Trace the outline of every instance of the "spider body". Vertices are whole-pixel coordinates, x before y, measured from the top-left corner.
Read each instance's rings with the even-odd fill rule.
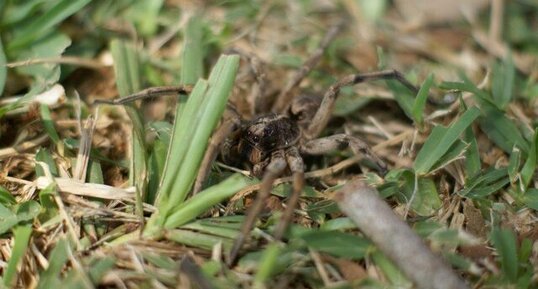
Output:
[[[299,142],[301,134],[299,125],[286,115],[272,113],[260,116],[251,121],[247,122],[238,128],[236,132],[232,134],[232,137],[228,138],[222,151],[222,157],[225,162],[240,165],[244,163],[252,170],[255,176],[261,177],[265,166],[271,153],[277,150],[284,150],[295,145]]]

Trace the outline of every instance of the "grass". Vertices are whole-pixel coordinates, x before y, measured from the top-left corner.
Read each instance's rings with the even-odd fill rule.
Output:
[[[412,282],[339,210],[332,197],[348,181],[358,176],[367,180],[405,221],[473,288],[538,288],[536,245],[538,240],[536,167],[538,158],[537,97],[538,5],[531,1],[506,1],[501,5],[502,19],[489,12],[492,4],[476,12],[476,21],[470,22],[461,15],[453,15],[439,23],[431,19],[411,20],[390,0],[367,5],[366,1],[214,1],[200,8],[195,0],[178,5],[173,1],[57,1],[30,0],[0,2],[0,234],[0,288],[102,288],[190,288],[201,282],[215,288],[411,288]],[[210,138],[230,102],[245,119],[252,119],[252,98],[263,86],[266,96],[275,95],[315,49],[330,26],[346,16],[350,23],[329,47],[320,62],[295,93],[320,93],[345,74],[397,67],[412,82],[421,85],[417,96],[393,81],[370,83],[342,90],[325,135],[346,132],[363,138],[390,167],[384,178],[368,170],[368,163],[358,162],[336,173],[321,173],[309,179],[284,242],[272,242],[271,233],[279,219],[279,209],[291,190],[288,183],[275,187],[265,215],[255,227],[236,265],[228,268],[224,259],[239,231],[258,181],[244,174],[245,168],[215,162],[201,192],[193,196],[190,192]],[[192,85],[191,94],[162,97],[121,106],[93,105],[94,99],[123,97],[153,85]],[[309,172],[350,161],[352,153],[342,149],[326,156],[305,160]],[[227,53],[233,48],[258,57],[266,83],[252,74],[253,64]],[[78,153],[90,157],[85,175],[84,191],[74,178]],[[97,119],[93,135],[85,127],[91,115]],[[93,136],[92,149],[84,151],[81,139]],[[101,199],[94,196],[112,191],[112,187],[122,194]],[[37,188],[33,181],[40,176],[50,182]],[[439,0],[438,6],[456,4]],[[100,194],[84,193],[89,187]]]

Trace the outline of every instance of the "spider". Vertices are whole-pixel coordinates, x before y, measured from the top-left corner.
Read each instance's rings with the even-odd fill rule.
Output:
[[[277,96],[270,113],[257,113],[268,105],[263,98],[263,77],[259,71],[259,64],[255,58],[241,52],[237,53],[248,60],[257,77],[260,97],[255,103],[254,110],[258,115],[249,121],[243,121],[240,115],[230,105],[225,112],[223,120],[211,139],[197,176],[193,189],[193,193],[200,191],[203,183],[209,173],[211,165],[219,153],[224,162],[237,166],[246,165],[254,176],[261,178],[260,189],[253,203],[249,208],[245,220],[229,254],[228,265],[233,264],[244,242],[248,236],[270,193],[275,179],[289,170],[293,176],[293,189],[285,210],[273,233],[276,240],[281,239],[290,221],[304,186],[304,176],[305,166],[301,155],[322,155],[331,151],[348,148],[355,154],[364,156],[375,164],[380,174],[384,174],[387,168],[386,164],[376,155],[364,141],[357,137],[343,133],[319,138],[329,121],[336,100],[342,87],[354,85],[364,82],[383,79],[397,80],[413,92],[418,94],[418,88],[407,80],[401,73],[395,70],[388,70],[348,75],[331,85],[323,95],[299,94],[293,98],[292,92],[319,61],[327,47],[342,27],[340,23],[329,30],[314,53],[310,56]],[[112,101],[98,100],[99,103],[121,104],[145,97],[179,93],[186,94],[190,93],[191,87],[158,87],[148,89],[124,98]]]
[[[329,43],[341,27],[337,25],[327,33],[316,52],[312,55],[278,95],[270,113],[262,113],[248,121],[243,121],[235,109],[228,109],[223,122],[212,137],[193,189],[195,193],[199,191],[213,161],[219,152],[224,163],[237,166],[246,165],[254,176],[261,178],[260,189],[253,203],[248,210],[246,218],[229,254],[228,263],[232,265],[271,192],[274,181],[288,169],[293,176],[293,191],[287,202],[285,210],[273,233],[276,240],[281,239],[292,216],[304,186],[304,176],[305,166],[301,155],[321,155],[339,149],[349,148],[355,154],[364,156],[375,164],[380,174],[385,174],[387,166],[370,148],[364,141],[357,137],[342,133],[324,137],[319,137],[329,121],[337,97],[342,87],[349,86],[372,80],[387,79],[397,80],[416,94],[419,89],[404,78],[401,73],[395,70],[388,70],[348,75],[329,87],[323,96],[300,94],[294,97],[291,92],[317,63]],[[252,70],[256,72],[257,68],[252,62],[252,58],[244,53],[238,53],[251,62]]]

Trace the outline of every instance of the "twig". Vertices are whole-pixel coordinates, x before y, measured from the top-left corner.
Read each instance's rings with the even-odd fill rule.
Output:
[[[441,258],[430,251],[423,241],[406,223],[402,221],[380,197],[375,189],[368,186],[363,180],[357,180],[349,183],[335,195],[335,199],[341,209],[358,227],[366,236],[370,238],[381,251],[398,266],[401,271],[420,288],[443,289],[462,289],[469,288],[465,282],[459,278]]]
[[[148,88],[136,93],[123,97],[116,99],[111,100],[101,99],[94,100],[94,104],[102,104],[100,103],[118,105],[127,103],[142,99],[153,97],[163,96],[167,95],[184,94],[189,94],[192,90],[192,86],[162,86],[158,87],[154,87]]]

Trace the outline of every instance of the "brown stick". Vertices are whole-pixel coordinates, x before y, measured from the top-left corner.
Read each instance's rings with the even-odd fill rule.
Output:
[[[443,289],[462,289],[469,288],[462,279],[458,277],[444,261],[430,250],[419,236],[415,234],[411,228],[395,214],[391,209],[378,195],[376,190],[360,180],[356,180],[349,183],[335,195],[335,199],[342,211],[351,218],[361,231],[374,242],[377,247],[393,261],[404,274],[420,288]]]

